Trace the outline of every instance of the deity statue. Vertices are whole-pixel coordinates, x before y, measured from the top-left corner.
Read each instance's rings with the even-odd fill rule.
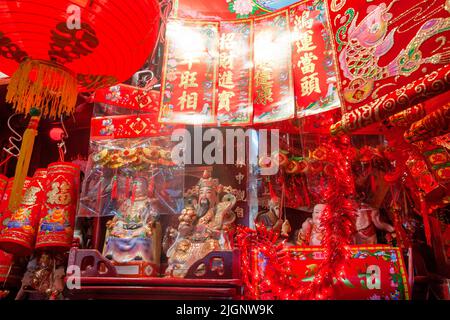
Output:
[[[63,292],[65,285],[64,279],[65,275],[65,258],[63,254],[57,253],[53,254],[51,253],[43,252],[36,256],[31,258],[27,266],[27,269],[22,280],[22,285],[16,297],[16,300],[21,300],[25,298],[26,292],[32,291],[36,291],[47,296],[49,300],[54,300],[60,298],[60,294]]]
[[[255,219],[255,224],[261,224],[265,226],[268,230],[272,230],[276,232],[281,232],[283,220],[280,216],[280,201],[278,197],[272,197],[269,201],[269,210],[258,213]]]
[[[217,179],[213,179],[208,171],[205,171],[202,178],[194,189],[197,194],[197,198],[188,204],[182,212],[179,218],[179,225],[173,243],[167,251],[168,263],[168,267],[165,275],[179,277],[184,277],[191,265],[208,254],[213,251],[228,250],[232,250],[232,235],[234,222],[236,218],[235,214],[232,210],[236,202],[236,197],[230,193],[226,193],[219,202],[219,195],[224,189],[219,183]]]
[[[376,228],[382,230],[392,233],[395,231],[394,227],[391,225],[382,221],[380,217],[380,211],[363,203],[362,203],[356,211],[355,218],[355,227],[356,231],[354,235],[354,244],[358,245],[363,244],[376,244],[377,242]]]
[[[288,237],[291,230],[291,227],[287,219],[283,220],[281,216],[281,212],[280,207],[281,203],[281,199],[277,196],[273,196],[269,201],[268,205],[270,210],[264,211],[258,213],[255,219],[255,225],[263,225],[267,230],[271,230],[279,234],[283,237]]]
[[[131,198],[124,199],[115,213],[114,218],[107,222],[107,231],[103,253],[106,258],[110,260],[116,265],[129,264],[135,262],[141,262],[151,264],[158,268],[160,262],[161,232],[161,228],[159,220],[159,214],[156,209],[156,205],[157,199],[149,197],[149,193],[147,180],[143,178],[138,178],[134,180],[133,190]]]
[[[307,218],[302,225],[301,229],[298,232],[297,242],[296,240],[297,245],[303,245],[320,246],[323,238],[324,233],[324,229],[321,225],[321,216],[323,212],[327,209],[328,205],[326,204],[316,204],[313,209],[312,218]]]

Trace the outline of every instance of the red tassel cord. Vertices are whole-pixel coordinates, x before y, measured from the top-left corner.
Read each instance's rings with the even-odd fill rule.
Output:
[[[428,213],[428,207],[426,202],[423,196],[421,194],[420,199],[420,207],[421,213],[423,220],[424,230],[427,243],[428,246],[431,246],[431,230],[429,218]]]
[[[101,215],[102,206],[102,202],[103,186],[104,177],[102,175],[99,180],[97,191],[97,212]]]
[[[306,177],[302,176],[299,180],[302,186],[302,193],[305,198],[305,201],[304,199],[305,206],[309,208],[311,206],[311,202],[309,194],[309,190],[307,188],[307,184]]]
[[[137,185],[138,184],[134,182],[133,185],[132,189],[131,202],[132,207],[134,203],[136,198]]]
[[[155,196],[155,179],[153,175],[150,180],[150,182],[148,186],[148,194],[149,198],[154,198]]]
[[[289,196],[288,198],[292,198],[293,206],[293,208],[297,208],[301,207],[305,205],[304,200],[304,198],[302,194],[301,185],[301,181],[299,176],[292,176],[290,180],[292,188],[291,194],[292,196],[293,197]]]
[[[126,177],[125,184],[125,197],[129,197],[130,193],[130,189],[131,177]]]
[[[111,196],[112,199],[117,199],[118,195],[118,178],[116,174],[112,179]]]

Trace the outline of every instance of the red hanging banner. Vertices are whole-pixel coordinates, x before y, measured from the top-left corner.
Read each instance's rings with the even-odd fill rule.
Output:
[[[340,107],[340,103],[336,86],[336,74],[330,35],[326,26],[326,20],[323,2],[318,2],[313,5],[306,3],[300,3],[289,8],[290,27],[292,40],[292,63],[294,78],[294,84],[297,112],[297,117],[303,117],[331,110]]]
[[[119,139],[126,138],[153,137],[166,135],[170,135],[175,127],[176,126],[161,124],[157,122],[155,114],[131,115],[112,116],[91,118],[91,140]]]
[[[261,18],[255,18],[254,47],[254,76],[253,80],[254,102],[254,116],[253,121],[255,124],[273,122],[289,119],[295,117],[295,106],[293,90],[293,86],[291,52],[291,41],[289,27],[288,10],[284,10],[274,14],[268,15]]]
[[[405,0],[389,1],[383,0],[363,1],[355,0],[337,1],[327,1],[329,23],[332,33],[333,44],[336,58],[339,66],[338,79],[339,90],[343,105],[342,112],[349,112],[365,105],[379,98],[424,76],[433,74],[437,69],[450,62],[450,57],[446,40],[450,35],[450,26],[449,7],[444,0],[423,0],[413,1]]]
[[[238,21],[224,21],[220,23],[219,62],[217,119],[219,124],[226,125],[244,125],[251,124],[253,111],[252,86],[252,81],[253,67],[252,63],[253,55],[253,20],[242,20]]]
[[[204,124],[215,124],[217,72],[218,66],[219,23],[206,21],[193,21],[169,19],[166,28],[166,42],[161,93],[161,105],[159,117],[159,121],[163,123]]]
[[[110,87],[95,91],[94,102],[109,104],[120,107],[142,112],[159,112],[160,95],[159,91],[153,90],[147,90],[123,84]]]

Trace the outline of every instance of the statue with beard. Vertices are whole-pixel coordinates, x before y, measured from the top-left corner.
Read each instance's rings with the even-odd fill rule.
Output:
[[[223,190],[217,179],[213,179],[208,171],[205,171],[197,186],[194,188],[198,197],[196,202],[187,206],[182,212],[179,218],[178,232],[176,234],[176,239],[167,251],[168,262],[169,266],[166,273],[169,276],[184,277],[191,265],[211,252],[215,250],[232,250],[232,234],[236,217],[232,209],[236,202],[235,196],[230,193],[226,193],[219,202],[219,197]],[[183,248],[189,248],[189,257],[185,257],[187,251]],[[177,257],[183,252],[183,259]],[[176,267],[170,266],[176,262]],[[170,271],[176,269],[176,274]]]

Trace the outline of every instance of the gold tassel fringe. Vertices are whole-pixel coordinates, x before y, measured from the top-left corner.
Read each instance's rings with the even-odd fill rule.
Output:
[[[41,116],[53,118],[59,117],[62,115],[70,115],[74,113],[77,97],[77,80],[71,71],[62,66],[54,64],[50,62],[38,60],[26,60],[19,65],[17,70],[10,79],[6,100],[13,105],[17,113],[28,114],[32,108],[36,108],[41,112]]]
[[[40,118],[40,116],[33,116],[30,121],[28,126],[24,133],[21,147],[16,167],[14,179],[8,207],[11,212],[15,212],[18,208],[21,203],[23,194],[23,186],[28,173],[29,166],[33,149],[35,138],[38,132],[37,129]]]

